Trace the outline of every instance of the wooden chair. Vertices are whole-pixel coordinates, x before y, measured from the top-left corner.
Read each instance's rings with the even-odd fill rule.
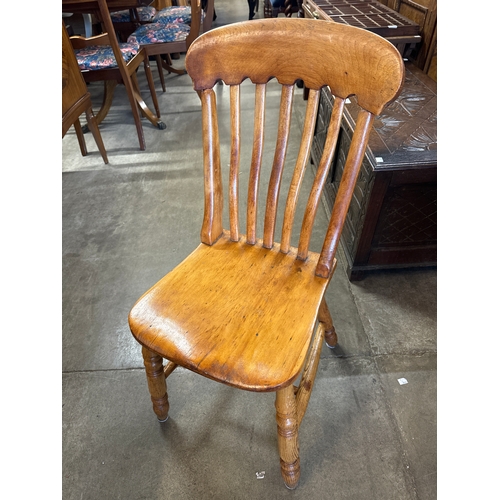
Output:
[[[149,57],[154,57],[158,65],[162,90],[166,91],[163,69],[168,72],[182,75],[186,73],[185,68],[174,68],[169,55],[187,52],[192,42],[203,32],[210,30],[212,23],[214,8],[214,0],[207,0],[206,11],[202,11],[201,0],[192,0],[190,7],[190,22],[169,22],[164,8],[157,13],[154,23],[142,25],[130,35],[127,41],[141,46]]]
[[[103,104],[96,117],[97,122],[101,123],[110,108],[115,87],[119,83],[124,85],[130,103],[139,141],[140,150],[145,150],[146,146],[141,119],[141,114],[146,117],[156,128],[163,130],[167,127],[160,119],[160,113],[149,62],[144,53],[139,47],[133,48],[120,46],[117,39],[110,16],[108,5],[117,4],[111,0],[82,1],[78,0],[63,0],[63,12],[91,12],[96,15],[104,28],[105,32],[97,36],[89,38],[83,37],[70,37],[73,47],[77,50],[88,50],[91,46],[105,47],[106,51],[99,55],[96,51],[90,51],[87,55],[94,59],[107,64],[93,65],[90,69],[85,69],[87,56],[81,54],[77,56],[82,73],[86,82],[105,81],[105,90]],[[147,80],[156,112],[156,115],[150,110],[141,95],[136,76],[136,71],[140,63],[144,64]],[[131,2],[135,4],[137,0],[124,0],[119,4],[127,5]]]
[[[115,89],[118,84],[126,84],[116,61],[108,33],[89,38],[78,36],[70,37],[73,48],[85,82],[105,81],[105,85],[102,104],[97,114],[96,118],[98,125],[102,122],[110,110]],[[148,119],[154,126],[161,130],[166,128],[165,123],[160,120],[160,111],[148,58],[143,50],[131,44],[120,44],[120,49],[124,59],[124,67],[130,80],[130,88],[133,98],[134,109],[140,108],[142,115]],[[143,63],[156,114],[152,113],[145,102],[141,94],[137,78],[136,70]],[[141,142],[143,135],[141,124],[140,133],[140,141],[141,149],[146,149]],[[138,120],[140,118],[134,114],[134,119]]]
[[[132,32],[136,30],[140,25],[154,22],[157,11],[153,5],[143,5],[123,10],[111,12],[110,13],[111,20],[119,41],[125,43]]]
[[[81,152],[83,156],[87,156],[87,150],[83,132],[79,119],[80,115],[85,112],[87,120],[88,126],[93,136],[105,164],[108,163],[107,155],[99,129],[92,110],[91,96],[84,81],[75,58],[69,37],[63,21],[62,24],[62,137],[64,137],[71,126],[74,125]]]
[[[186,57],[186,68],[201,99],[202,110],[205,202],[200,245],[183,261],[141,297],[130,311],[129,324],[133,335],[141,345],[154,412],[160,421],[167,420],[169,408],[165,379],[178,365],[223,384],[250,391],[276,392],[276,414],[281,471],[286,486],[292,490],[298,485],[300,472],[298,430],[308,404],[316,373],[323,339],[333,348],[338,342],[324,295],[336,266],[335,253],[374,119],[400,92],[404,77],[404,66],[400,55],[393,45],[382,38],[364,30],[335,23],[306,19],[287,19],[280,18],[237,23],[212,30],[194,41]],[[355,94],[361,107],[339,190],[321,251],[314,252],[309,249],[314,220],[335,150],[345,99]],[[309,159],[321,87],[329,85],[335,99],[324,150],[305,208],[297,247],[292,246],[292,230],[301,184]],[[276,140],[276,148],[270,171],[263,222],[263,237],[258,237],[257,213],[260,178],[265,169],[264,157],[266,86],[273,76],[282,85],[278,129],[269,131]],[[285,162],[288,147],[294,85],[301,78],[310,90],[306,107],[301,144],[296,157]],[[220,79],[230,87],[230,158],[221,160],[215,86]],[[239,197],[240,163],[243,139],[248,139],[252,148],[246,209]],[[280,186],[285,166],[293,167],[284,213],[280,242],[274,241]],[[255,86],[255,114],[240,110],[240,85],[248,77]],[[222,166],[229,163],[228,210],[224,212]],[[254,116],[254,134],[242,134],[239,128]],[[240,207],[246,215],[246,229],[240,230]],[[223,214],[229,218],[228,230],[223,227]]]

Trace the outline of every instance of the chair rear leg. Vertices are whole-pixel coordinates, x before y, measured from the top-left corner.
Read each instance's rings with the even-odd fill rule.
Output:
[[[318,316],[318,320],[325,325],[325,342],[329,348],[333,348],[337,346],[338,340],[337,335],[333,323],[332,318],[327,305],[324,296],[320,305]]]
[[[100,131],[97,124],[91,108],[88,108],[86,111],[87,123],[90,130],[91,131],[99,151],[102,157],[105,164],[108,164],[107,154],[105,148]]]
[[[294,386],[291,385],[276,392],[276,416],[278,435],[278,446],[280,458],[281,471],[285,484],[288,489],[295,489],[298,484],[300,476],[300,464],[298,438],[298,432],[297,409],[294,391]]]
[[[82,128],[78,117],[76,121],[75,120],[74,126],[77,138],[82,156],[86,156],[88,154],[84,137]]]
[[[158,69],[158,71],[162,88],[163,92],[165,92],[166,91],[165,82],[162,64],[161,57],[160,55],[156,55],[155,58]]]
[[[168,399],[166,381],[163,365],[162,357],[144,347],[142,349],[143,358],[146,371],[148,386],[153,405],[153,409],[159,421],[164,423],[168,418],[169,404]]]

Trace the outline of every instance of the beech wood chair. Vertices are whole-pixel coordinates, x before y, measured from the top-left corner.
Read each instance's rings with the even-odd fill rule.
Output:
[[[99,151],[106,165],[108,162],[107,154],[92,108],[91,97],[76,61],[70,40],[63,20],[62,25],[62,136],[64,137],[67,132],[72,125],[74,126],[82,156],[87,156],[87,150],[83,132],[79,119],[82,113],[86,114],[88,126],[93,136]]]
[[[335,254],[374,119],[400,92],[404,77],[404,66],[400,54],[393,45],[377,35],[357,28],[319,20],[275,18],[231,24],[201,35],[191,46],[186,58],[186,68],[201,99],[202,112],[205,204],[200,245],[182,262],[141,297],[128,315],[131,332],[141,345],[153,409],[160,421],[167,420],[169,408],[166,379],[176,367],[180,366],[224,384],[249,391],[276,392],[276,415],[281,472],[286,486],[293,490],[298,484],[300,473],[298,430],[308,404],[318,366],[323,338],[329,347],[337,345],[337,337],[324,295],[336,266]],[[309,250],[313,224],[335,150],[345,99],[355,94],[361,108],[341,182],[320,253]],[[309,159],[321,87],[329,86],[335,98],[325,146],[305,208],[297,248],[291,245],[292,230],[300,188]],[[267,190],[262,239],[257,234],[258,193],[264,155],[266,86],[273,77],[282,87],[276,145]],[[301,78],[310,90],[305,113],[302,138],[297,156],[285,162],[288,147],[294,85]],[[221,80],[229,86],[231,135],[229,161],[221,161],[215,86]],[[251,118],[240,109],[240,84],[248,77],[255,86],[254,135],[247,138],[240,131],[241,123]],[[246,207],[238,192],[242,141],[251,140],[252,150]],[[285,166],[294,166],[284,210],[281,241],[274,241],[280,186]],[[228,208],[224,213],[222,166],[229,163]],[[239,209],[246,214],[246,235],[239,227]],[[223,213],[228,214],[229,229],[223,227]]]

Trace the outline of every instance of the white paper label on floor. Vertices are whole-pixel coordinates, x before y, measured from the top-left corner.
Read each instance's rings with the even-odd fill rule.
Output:
[[[265,475],[265,471],[260,471],[262,472],[256,472],[256,475],[257,479],[263,479]]]
[[[400,385],[403,385],[408,383],[407,379],[405,378],[399,378],[398,381]]]

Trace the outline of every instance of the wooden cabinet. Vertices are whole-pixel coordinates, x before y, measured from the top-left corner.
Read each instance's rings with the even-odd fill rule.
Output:
[[[418,23],[405,17],[392,9],[375,0],[303,0],[301,8],[304,17],[328,20],[364,29],[384,37],[396,46],[403,57],[408,57],[417,47],[421,40],[419,33],[420,27]]]
[[[405,83],[401,95],[376,119],[344,228],[341,241],[348,263],[348,274],[351,280],[362,278],[365,272],[376,269],[424,266],[435,266],[437,261],[437,132],[436,83],[413,64],[407,62]],[[327,204],[332,207],[338,187],[353,129],[359,110],[354,97],[346,106],[342,122],[342,128],[325,192]],[[312,151],[313,164],[319,164],[319,153],[325,140],[333,102],[332,94],[327,89],[322,90]]]
[[[378,0],[378,1],[406,17],[416,22],[421,28],[420,33],[422,40],[410,58],[414,62],[417,67],[421,69],[437,82],[437,0]]]
[[[402,55],[431,77],[435,81],[437,81],[437,0],[299,0],[299,17],[310,17],[329,20],[360,27],[379,34],[390,40],[400,51]]]

